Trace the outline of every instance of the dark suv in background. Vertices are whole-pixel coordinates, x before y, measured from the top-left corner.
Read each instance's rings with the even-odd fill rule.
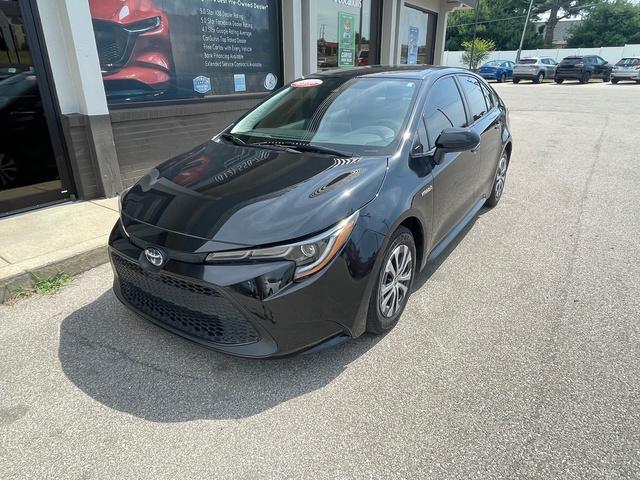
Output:
[[[611,78],[611,74],[613,66],[601,57],[596,55],[587,55],[583,56],[570,56],[563,59],[557,67],[555,79],[556,83],[560,84],[567,80],[577,80],[583,84],[588,83],[591,78],[600,78],[605,82],[609,82]]]

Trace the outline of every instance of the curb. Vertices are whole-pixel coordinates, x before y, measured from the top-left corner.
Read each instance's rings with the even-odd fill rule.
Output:
[[[72,256],[28,270],[19,273],[5,278],[0,278],[0,305],[13,296],[13,292],[20,288],[27,288],[34,285],[34,277],[41,278],[49,278],[57,274],[62,272],[74,275],[84,272],[108,262],[108,251],[106,245],[85,251],[85,252]]]

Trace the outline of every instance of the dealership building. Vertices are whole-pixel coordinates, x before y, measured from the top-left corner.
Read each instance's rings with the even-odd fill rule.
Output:
[[[154,165],[203,143],[286,82],[322,70],[379,64],[441,64],[449,11],[472,7],[477,0],[27,0],[0,0],[0,216],[62,201],[114,196],[139,178]]]

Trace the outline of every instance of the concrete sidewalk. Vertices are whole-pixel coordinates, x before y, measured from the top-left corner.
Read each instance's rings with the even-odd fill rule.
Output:
[[[31,286],[36,278],[48,278],[60,272],[75,274],[92,268],[107,261],[106,245],[109,233],[118,217],[118,198],[113,198],[84,202],[74,202],[37,210],[0,220],[0,303],[8,299],[17,288]]]

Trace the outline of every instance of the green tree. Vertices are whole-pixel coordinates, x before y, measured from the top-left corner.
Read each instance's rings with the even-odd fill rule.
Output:
[[[466,65],[468,65],[471,70],[474,70],[488,58],[491,52],[495,50],[496,44],[491,40],[476,38],[475,40],[467,41],[462,44],[464,51],[462,55],[462,62]]]
[[[536,15],[548,14],[545,24],[544,39],[544,48],[552,48],[555,29],[559,21],[587,13],[595,6],[602,2],[602,0],[535,0],[532,12]]]
[[[497,50],[514,50],[518,48],[529,4],[528,0],[481,0],[479,22],[476,35],[495,42]],[[474,10],[466,9],[452,12],[449,16],[447,34],[446,49],[451,51],[462,50],[462,43],[473,40],[474,26],[476,14]],[[530,22],[526,33],[524,47],[526,49],[534,49],[542,46],[542,36],[537,32],[534,23]]]
[[[572,30],[568,39],[568,47],[575,48],[581,48],[611,46],[621,46],[627,44],[640,43],[640,4],[635,4],[627,0],[616,0],[609,2],[603,3],[595,7],[581,24]]]

